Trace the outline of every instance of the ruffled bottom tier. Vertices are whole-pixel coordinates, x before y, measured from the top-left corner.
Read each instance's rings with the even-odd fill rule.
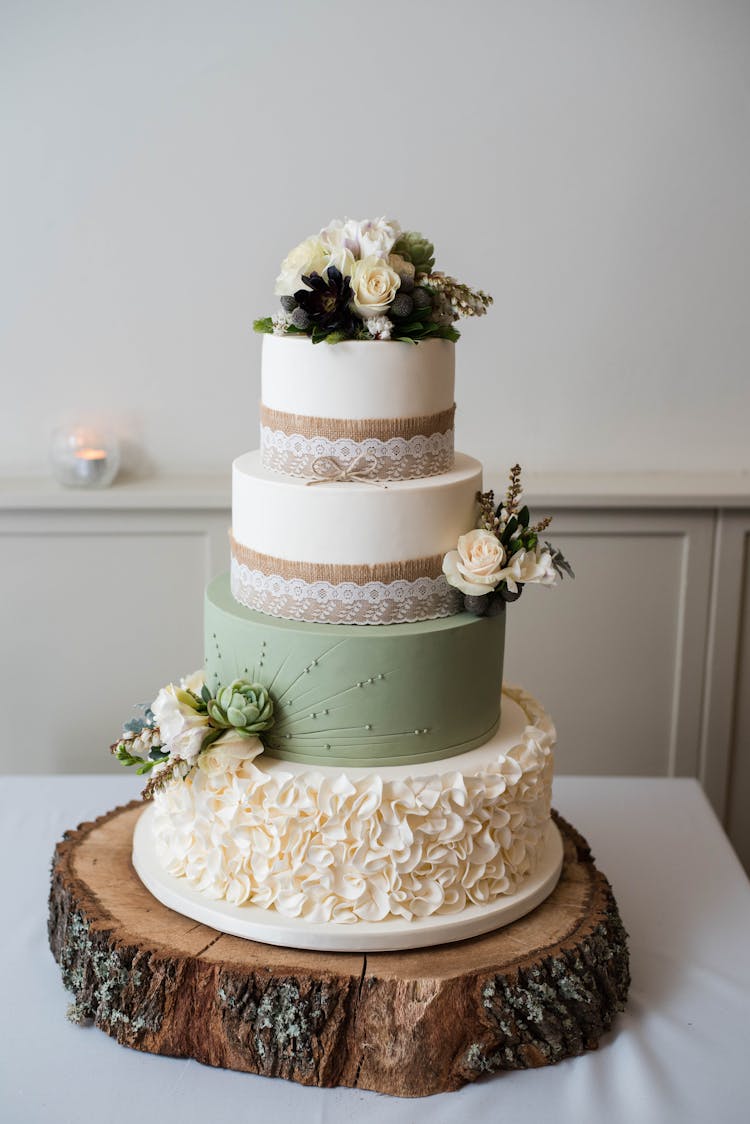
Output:
[[[437,762],[379,768],[313,767],[260,754],[251,760],[240,742],[216,747],[186,781],[174,782],[154,797],[154,846],[159,863],[170,874],[183,877],[207,898],[275,910],[284,917],[339,924],[421,918],[459,912],[468,906],[487,904],[516,891],[536,869],[549,825],[555,732],[550,718],[536,700],[519,688],[504,687],[501,729],[480,748]]]

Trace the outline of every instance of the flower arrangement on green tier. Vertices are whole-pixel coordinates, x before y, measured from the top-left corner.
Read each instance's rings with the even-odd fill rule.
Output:
[[[560,550],[540,537],[551,523],[551,517],[546,517],[532,525],[528,507],[520,504],[522,491],[520,465],[515,465],[510,471],[510,482],[504,499],[496,507],[493,491],[478,494],[479,512],[477,528],[459,537],[456,549],[446,554],[443,563],[443,571],[449,584],[462,592],[465,610],[479,616],[495,615],[503,611],[507,603],[517,601],[527,584],[553,585],[566,575],[574,579],[573,569]]]
[[[152,705],[141,708],[143,714],[125,723],[121,738],[109,748],[122,765],[135,768],[138,775],[150,774],[143,796],[149,797],[171,780],[184,779],[200,764],[210,746],[233,745],[239,740],[247,743],[243,748],[243,756],[251,760],[263,750],[261,735],[274,725],[274,702],[264,685],[237,678],[225,686],[219,685],[213,695],[205,683],[202,672],[197,672],[176,684],[162,687]]]
[[[314,342],[337,343],[346,340],[391,340],[415,343],[432,337],[456,341],[460,336],[454,325],[459,318],[484,315],[493,298],[435,270],[434,245],[419,232],[401,230],[397,222],[383,217],[364,220],[334,220],[317,235],[311,236],[292,249],[282,263],[274,291],[282,304],[277,314],[254,321],[255,331],[280,335],[307,335]]]

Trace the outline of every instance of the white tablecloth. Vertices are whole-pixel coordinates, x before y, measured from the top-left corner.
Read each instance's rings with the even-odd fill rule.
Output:
[[[69,1000],[47,945],[46,923],[49,865],[54,845],[64,830],[130,799],[138,790],[138,780],[130,775],[44,778],[0,778],[0,853],[2,857],[4,910],[1,954],[0,1119],[3,1123],[103,1121],[112,1122],[263,1122],[295,1119],[308,1124],[356,1120],[358,1124],[502,1120],[520,1124],[554,1121],[558,1124],[746,1124],[750,1119],[750,885],[696,782],[690,780],[557,778],[554,805],[587,837],[601,868],[611,880],[630,939],[633,982],[629,1004],[597,1051],[544,1069],[493,1075],[459,1091],[420,1100],[401,1100],[359,1090],[306,1088],[280,1080],[208,1068],[195,1062],[148,1055],[122,1047],[97,1029],[76,1027],[64,1017]]]

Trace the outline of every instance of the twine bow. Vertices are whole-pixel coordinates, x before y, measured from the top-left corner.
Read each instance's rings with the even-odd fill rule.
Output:
[[[333,456],[321,456],[315,459],[311,466],[313,478],[307,480],[307,485],[332,482],[353,482],[372,483],[382,487],[387,486],[372,477],[377,468],[376,458],[362,454],[346,464]]]

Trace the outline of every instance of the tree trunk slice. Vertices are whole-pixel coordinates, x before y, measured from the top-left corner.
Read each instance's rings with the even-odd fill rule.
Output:
[[[76,1021],[91,1021],[122,1044],[153,1053],[193,1058],[206,1064],[288,1079],[308,1085],[357,1087],[402,1096],[421,1096],[457,1089],[489,1072],[547,1065],[594,1048],[626,1000],[630,980],[626,936],[608,881],[595,867],[586,841],[556,813],[566,850],[561,880],[551,896],[530,914],[497,931],[462,942],[427,949],[373,954],[319,953],[265,945],[222,934],[162,906],[141,883],[131,864],[132,833],[143,804],[136,800],[72,831],[58,844],[53,864],[48,923],[50,946],[75,1001],[68,1014]]]

